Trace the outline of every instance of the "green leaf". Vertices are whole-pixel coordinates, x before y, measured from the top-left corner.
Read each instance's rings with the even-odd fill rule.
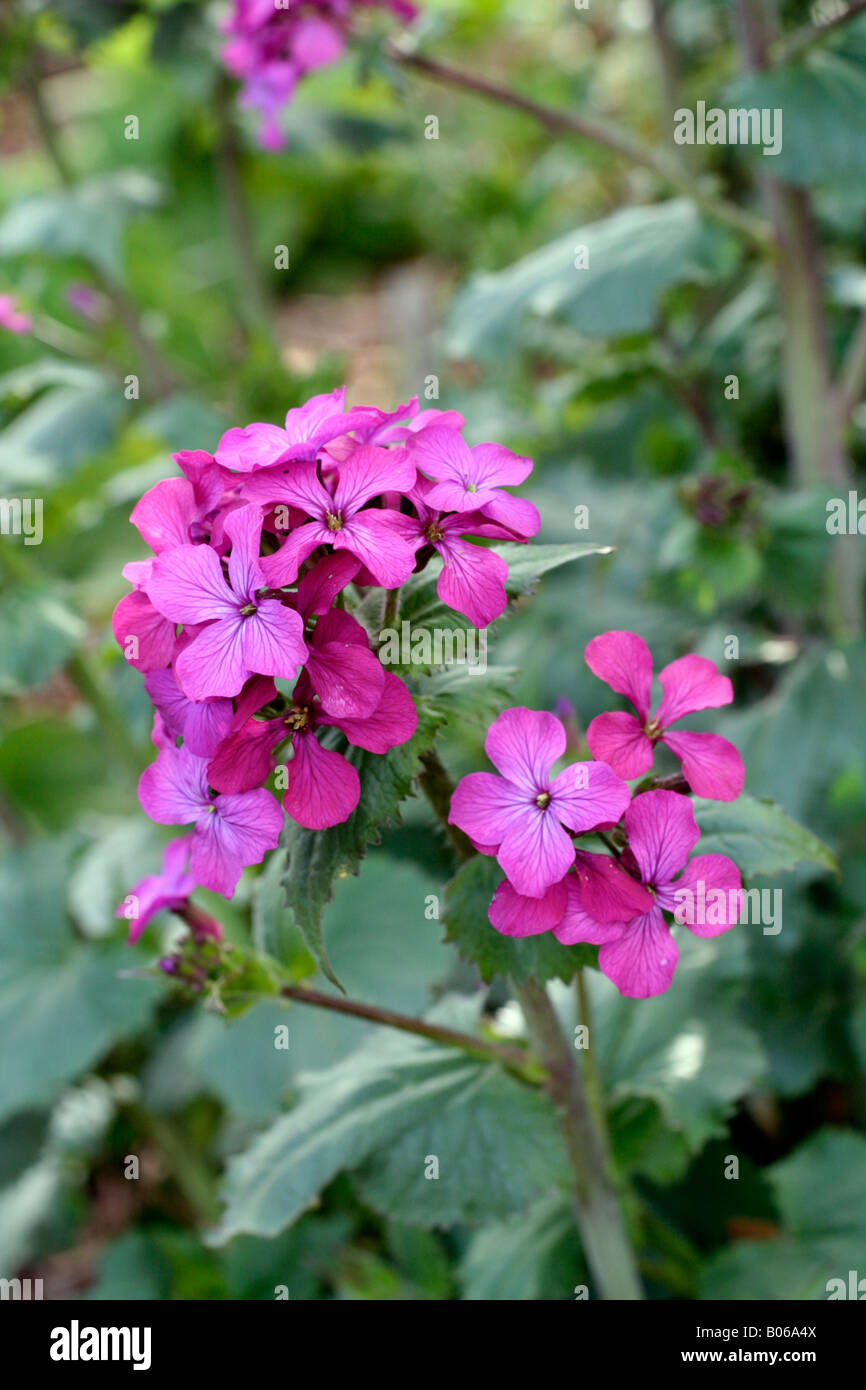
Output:
[[[835,1278],[843,1281],[847,1298],[849,1270],[862,1272],[866,1230],[866,1138],[851,1131],[824,1129],[786,1158],[765,1171],[773,1189],[783,1228],[780,1240],[742,1242],[712,1257],[707,1263],[702,1284],[702,1298],[735,1300],[772,1299],[826,1300],[831,1292],[841,1293],[827,1282]]]
[[[696,1151],[711,1137],[725,1132],[725,1122],[737,1100],[753,1088],[765,1071],[765,1055],[754,1033],[737,1018],[735,1007],[740,983],[721,979],[716,963],[724,970],[733,944],[724,937],[702,942],[683,932],[678,935],[680,958],[674,981],[663,995],[643,1000],[623,998],[603,976],[592,973],[587,980],[592,1006],[591,1042],[611,1102],[616,1103],[627,1097],[641,1097],[656,1102],[669,1124]]]
[[[542,1199],[524,1213],[502,1223],[491,1224],[474,1236],[462,1260],[459,1271],[463,1300],[468,1301],[499,1301],[574,1300],[576,1285],[588,1283],[571,1208],[562,1197]]]
[[[122,237],[125,224],[133,214],[154,207],[160,200],[160,189],[153,179],[136,170],[124,170],[86,180],[74,187],[54,192],[29,195],[14,201],[0,220],[0,257],[35,252],[50,256],[78,256],[114,275],[120,275],[123,268]]]
[[[415,698],[420,720],[412,739],[381,756],[351,747],[344,755],[358,770],[362,786],[359,804],[345,823],[324,831],[311,831],[289,821],[282,840],[289,856],[283,881],[288,905],[311,953],[322,972],[339,986],[327,956],[322,925],[323,910],[333,895],[335,879],[357,874],[368,844],[380,842],[382,829],[400,822],[399,806],[421,770],[421,754],[430,748],[445,716],[422,699]],[[283,960],[284,946],[279,939],[260,942],[266,950]]]
[[[225,1188],[226,1212],[212,1239],[219,1244],[242,1232],[271,1237],[298,1218],[338,1172],[357,1167],[372,1154],[387,1147],[412,1128],[431,1120],[453,1100],[465,1101],[486,1074],[489,1065],[415,1037],[379,1030],[356,1052],[328,1071],[308,1074],[298,1104],[254,1141],[249,1149],[230,1163]],[[419,1155],[420,1170],[423,1175],[424,1154]]]
[[[564,946],[549,932],[524,938],[510,938],[496,931],[488,920],[488,908],[497,884],[505,877],[494,857],[477,855],[464,864],[447,888],[443,917],[446,927],[446,940],[454,943],[462,956],[473,962],[487,983],[497,976],[509,976],[520,984],[532,977],[542,983],[557,977],[568,983],[580,967],[596,964],[597,948],[588,945]]]
[[[0,482],[7,489],[14,487],[27,496],[32,496],[34,485],[53,484],[71,472],[80,462],[107,447],[112,441],[125,405],[121,384],[95,378],[87,385],[59,385],[46,391],[19,413],[0,435]]]
[[[44,685],[81,641],[86,631],[85,624],[48,589],[37,586],[18,587],[4,591],[0,612],[0,695],[13,695]],[[3,544],[15,544],[15,540],[5,539]]]
[[[732,858],[747,879],[756,874],[772,876],[806,862],[828,870],[838,872],[838,863],[832,851],[816,836],[792,819],[775,803],[758,799],[743,793],[735,802],[695,801],[695,814],[701,833],[699,853],[720,853]]]
[[[719,249],[729,239],[703,223],[692,202],[677,199],[653,206],[624,208],[595,223],[577,228],[501,271],[476,277],[457,297],[452,310],[449,349],[457,357],[501,358],[510,345],[519,344],[519,325],[525,313],[567,320],[579,333],[595,339],[649,333],[656,321],[660,296],[672,285],[706,278],[717,265]],[[588,248],[588,267],[576,268],[575,259],[577,247]]]
[[[66,918],[64,876],[67,855],[57,842],[39,841],[17,850],[0,865],[0,1053],[16,1060],[0,1074],[0,1118],[51,1100],[64,1084],[95,1062],[114,1042],[135,1032],[146,1022],[157,996],[155,981],[118,977],[142,959],[123,944],[83,944],[72,935]]]
[[[531,1202],[568,1184],[569,1168],[553,1110],[542,1093],[519,1083],[495,1066],[480,1066],[466,1078],[465,1086],[443,1098],[439,1106],[373,1156],[360,1174],[360,1189],[364,1200],[391,1218],[423,1226],[446,1227],[498,1219],[526,1209]],[[437,1177],[425,1175],[430,1158],[437,1160]]]

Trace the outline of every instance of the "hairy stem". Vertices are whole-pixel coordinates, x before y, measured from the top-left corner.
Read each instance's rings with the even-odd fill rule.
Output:
[[[546,1090],[556,1110],[574,1176],[573,1201],[584,1252],[594,1281],[602,1299],[635,1301],[643,1297],[633,1250],[629,1242],[616,1190],[610,1174],[605,1144],[594,1118],[584,1075],[577,1063],[545,989],[535,981],[512,985],[522,1009],[534,1050],[547,1073]]]
[[[537,1084],[539,1077],[526,1053],[520,1049],[501,1044],[386,1009],[314,990],[302,985],[288,985],[281,988],[281,996],[297,1002],[340,1013],[423,1037],[431,1041],[483,1059],[498,1062],[527,1082]]]

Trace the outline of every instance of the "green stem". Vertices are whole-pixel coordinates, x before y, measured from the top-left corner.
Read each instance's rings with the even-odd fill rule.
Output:
[[[460,860],[464,861],[472,857],[475,851],[469,838],[456,826],[448,822],[451,798],[454,790],[453,783],[435,751],[432,749],[421,756],[422,770],[419,779],[419,785],[429,802]]]
[[[591,1007],[585,971],[581,967],[577,972],[575,981],[578,1022],[587,1028],[587,1048],[576,1049],[583,1072],[590,1106],[597,1132],[608,1162],[610,1161],[610,1148],[603,1088],[593,1049],[592,1022]]]
[[[496,1061],[528,1083],[538,1085],[539,1073],[525,1052],[518,1048],[503,1045],[390,1010],[310,989],[302,985],[288,985],[281,988],[281,996],[297,1002],[354,1017],[426,1038],[431,1041],[489,1061]]]
[[[644,1298],[634,1253],[630,1245],[616,1189],[610,1175],[605,1143],[594,1118],[584,1075],[579,1068],[545,989],[533,979],[525,984],[512,986],[520,1003],[535,1053],[547,1072],[546,1089],[557,1112],[573,1175],[573,1202],[585,1256],[600,1296],[606,1300],[636,1301]]]

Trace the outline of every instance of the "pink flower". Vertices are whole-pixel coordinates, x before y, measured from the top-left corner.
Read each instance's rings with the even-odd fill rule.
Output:
[[[287,766],[288,785],[282,805],[294,821],[310,829],[323,829],[346,821],[357,806],[361,791],[357,769],[338,752],[323,748],[315,736],[317,727],[337,726],[351,743],[379,755],[411,738],[417,726],[417,712],[406,686],[393,673],[383,672],[382,692],[375,710],[366,717],[328,714],[316,699],[312,682],[305,671],[294,688],[291,706],[275,718],[259,719],[251,717],[252,710],[269,701],[272,693],[262,688],[237,711],[232,731],[208,766],[209,783],[220,790],[237,791],[262,782],[271,772],[273,749],[290,739],[293,755]]]
[[[172,737],[181,737],[189,751],[205,759],[211,757],[222,740],[228,734],[233,715],[231,699],[221,698],[197,702],[188,699],[179,688],[173,670],[169,668],[150,671],[145,678],[145,687],[151,702],[161,715],[166,729]]]
[[[513,497],[502,488],[524,482],[532,470],[532,460],[518,455],[498,443],[483,443],[470,448],[456,429],[440,424],[433,424],[411,435],[407,442],[417,467],[435,483],[426,496],[427,505],[445,511],[467,512],[481,511],[490,520],[503,526],[520,538],[535,536],[540,528],[540,518],[536,508],[525,499]]]
[[[584,939],[599,944],[592,932],[607,922],[617,922],[617,933],[622,932],[622,924],[653,906],[652,896],[644,887],[622,869],[613,857],[578,850],[575,855],[575,864],[561,881],[552,885],[541,899],[531,898],[518,893],[506,878],[497,887],[488,912],[490,923],[502,934],[515,937],[529,936],[556,929],[564,920],[573,924],[577,912],[590,917],[591,931]]]
[[[294,582],[303,561],[321,544],[348,551],[367,568],[376,583],[386,588],[396,588],[407,579],[415,564],[414,551],[404,536],[398,513],[364,505],[384,492],[408,492],[415,481],[415,470],[404,449],[390,450],[361,445],[339,464],[338,480],[332,491],[321,481],[315,461],[290,464],[287,468],[263,470],[250,476],[244,483],[244,496],[265,505],[282,504],[298,508],[311,519],[290,532],[280,550],[264,559],[261,566],[269,584],[275,588]]]
[[[189,870],[194,880],[204,887],[228,897],[232,896],[244,867],[261,861],[267,851],[276,847],[283,824],[283,814],[275,798],[263,788],[237,794],[211,796],[207,779],[207,762],[183,748],[164,748],[141,776],[138,789],[140,804],[151,819],[163,824],[195,824],[191,839]]]
[[[198,885],[194,875],[187,870],[193,836],[186,836],[168,843],[164,850],[162,871],[158,874],[147,876],[132,887],[126,900],[116,908],[115,916],[130,919],[128,943],[135,944],[152,918],[159,912],[165,910],[176,911],[184,906],[191,894]],[[129,907],[129,898],[134,899],[135,913],[130,918]]]
[[[637,778],[652,769],[654,744],[660,740],[681,759],[684,775],[695,795],[726,801],[736,800],[742,790],[745,776],[742,760],[735,746],[716,734],[670,730],[671,725],[690,713],[731,703],[733,696],[731,682],[706,658],[689,654],[670,663],[658,674],[664,695],[656,714],[649,717],[653,657],[640,636],[627,631],[612,630],[593,638],[586,647],[585,658],[591,670],[615,691],[629,698],[639,717],[623,712],[606,712],[591,720],[586,739],[594,758],[604,761],[622,778]]]
[[[312,397],[303,406],[287,411],[284,428],[265,423],[255,423],[243,428],[232,428],[222,436],[215,455],[217,462],[225,468],[245,473],[291,461],[315,461],[320,451],[329,443],[357,427],[371,427],[370,407],[358,407],[345,411],[346,387],[342,386],[329,393]]]
[[[507,563],[490,549],[467,542],[466,535],[486,535],[493,530],[481,512],[454,512],[447,515],[427,505],[427,500],[432,484],[420,477],[409,496],[418,518],[404,518],[415,547],[431,545],[441,557],[443,564],[437,583],[437,594],[443,603],[466,616],[476,627],[483,628],[500,616],[508,604],[505,583],[508,573]],[[499,528],[499,534],[514,539],[509,533]]]
[[[562,943],[591,942],[600,945],[599,967],[625,997],[644,998],[664,992],[672,981],[679,953],[661,909],[667,910],[699,937],[712,937],[733,926],[739,918],[741,877],[738,868],[729,858],[715,853],[688,858],[700,835],[689,798],[667,790],[654,790],[635,796],[624,816],[628,842],[642,882],[655,900],[649,909],[624,924],[617,921],[599,922],[587,912],[583,895],[570,898],[561,922],[552,929]]]
[[[30,316],[19,309],[15,297],[10,294],[1,294],[0,299],[0,327],[16,335],[23,335],[29,333],[34,325]]]
[[[494,854],[518,894],[541,899],[550,887],[563,878],[573,862],[575,849],[570,835],[617,822],[629,803],[628,787],[603,763],[575,763],[551,779],[551,767],[564,754],[567,736],[561,723],[550,713],[517,708],[504,711],[489,728],[484,748],[501,775],[484,772],[472,773],[462,779],[452,797],[449,821],[464,831],[482,852]]]
[[[232,697],[238,693],[249,676],[256,673],[292,679],[307,653],[301,617],[278,599],[258,597],[268,587],[258,558],[262,518],[259,508],[245,507],[231,513],[224,524],[232,543],[227,585],[217,553],[208,545],[183,545],[157,556],[146,592],[157,611],[175,623],[206,625],[176,659],[175,671],[181,690],[191,700],[201,701],[216,696]]]

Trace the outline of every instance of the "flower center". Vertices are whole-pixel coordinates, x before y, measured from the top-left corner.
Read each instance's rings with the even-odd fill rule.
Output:
[[[436,522],[431,522],[424,533],[426,538],[429,542],[434,544],[443,538],[444,533],[441,527]]]
[[[547,791],[542,791],[536,796],[535,803],[539,809],[544,810],[549,806],[551,799],[550,793]]]
[[[248,617],[258,612],[257,606],[253,603],[249,603],[240,609],[241,616]]]
[[[309,727],[310,721],[309,711],[307,707],[303,707],[293,706],[285,718],[286,725],[298,732],[304,731]]]
[[[644,727],[644,733],[651,739],[657,739],[661,732],[661,728],[658,718],[652,718]]]
[[[343,524],[341,513],[326,512],[326,520],[327,528],[331,531],[337,531],[341,529]]]
[[[477,492],[477,484],[467,482],[466,487],[466,491],[473,494]]]

